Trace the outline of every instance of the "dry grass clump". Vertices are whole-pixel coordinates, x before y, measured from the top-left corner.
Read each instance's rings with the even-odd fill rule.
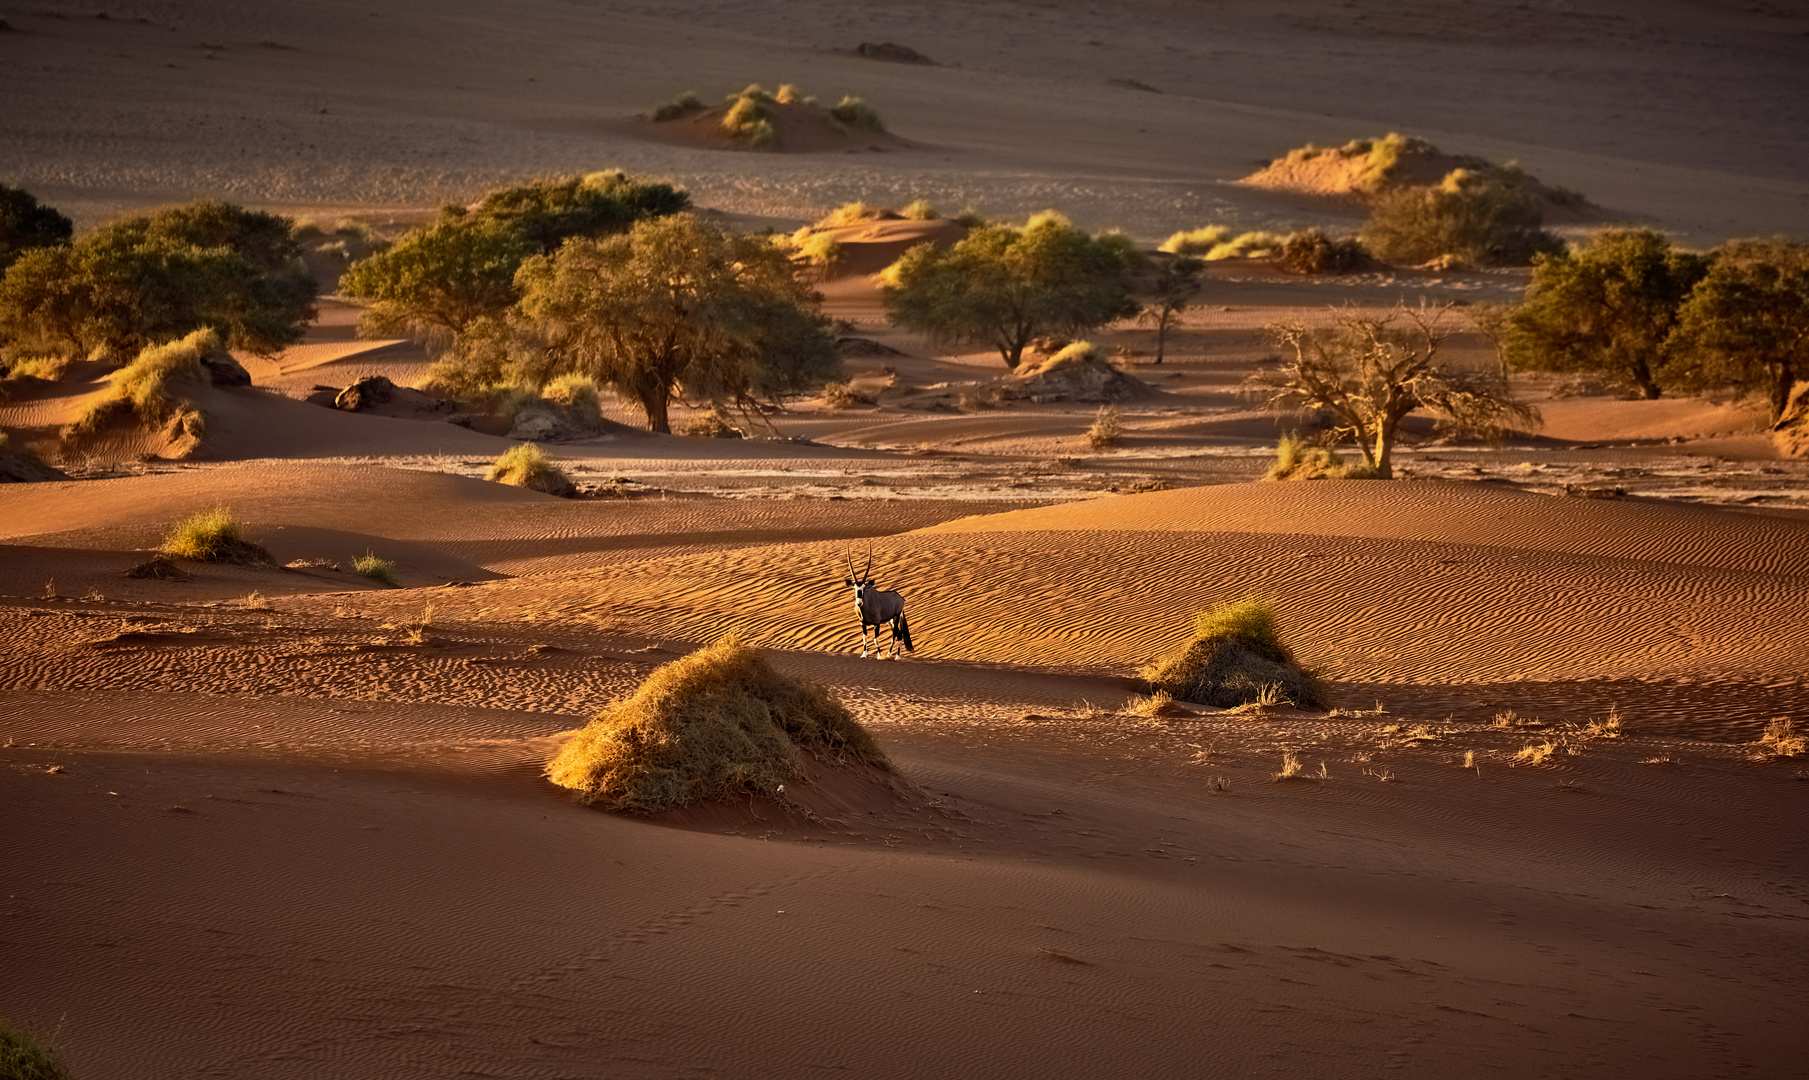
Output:
[[[675,809],[693,802],[745,792],[776,794],[781,785],[802,776],[801,751],[840,765],[863,765],[890,771],[890,763],[870,734],[824,688],[780,674],[755,650],[729,638],[656,670],[630,698],[611,706],[572,736],[548,765],[545,773],[553,783],[581,792],[585,801],[612,809],[651,813]]]
[[[1289,648],[1281,641],[1273,604],[1265,599],[1252,597],[1219,605],[1195,617],[1194,640],[1181,652],[1158,660],[1140,672],[1153,689],[1171,694],[1174,698],[1224,708],[1250,704],[1279,704],[1285,702],[1302,707],[1325,708],[1328,689],[1322,680],[1298,664]]]
[[[542,389],[539,396],[559,406],[575,417],[593,423],[602,419],[602,401],[598,385],[592,377],[576,374],[565,374],[555,378]]]
[[[383,558],[368,550],[364,554],[354,559],[353,565],[354,573],[393,588],[399,584],[396,578],[396,562]]]
[[[71,1075],[60,1054],[51,1041],[0,1016],[0,1080],[68,1080]],[[53,767],[53,771],[62,771]]]
[[[1516,753],[1511,760],[1511,764],[1533,766],[1545,764],[1555,753],[1559,747],[1557,742],[1548,740],[1541,743],[1529,743]]]
[[[1242,233],[1219,244],[1206,251],[1202,256],[1207,262],[1238,258],[1267,258],[1275,255],[1286,243],[1289,238],[1283,234],[1259,230]]]
[[[523,443],[512,448],[496,458],[486,477],[490,481],[532,489],[560,497],[570,497],[576,489],[568,476],[558,468],[539,446],[533,443]]]
[[[1759,745],[1773,757],[1797,757],[1809,752],[1809,737],[1797,732],[1794,721],[1785,717],[1777,717],[1768,722],[1765,732],[1759,740]]]
[[[746,437],[746,433],[734,425],[733,420],[721,405],[693,421],[684,431],[686,436],[727,439],[741,439]]]
[[[1086,433],[1086,438],[1091,449],[1098,451],[1113,449],[1120,444],[1123,433],[1122,415],[1115,405],[1105,404],[1100,407],[1091,426]]]
[[[1346,463],[1335,449],[1314,444],[1294,433],[1289,433],[1278,440],[1276,461],[1265,474],[1264,481],[1344,480],[1380,479],[1378,472],[1365,462]]]
[[[849,380],[827,382],[824,387],[824,401],[827,406],[834,409],[842,409],[877,406],[878,402],[873,396],[855,390]]]
[[[133,413],[148,426],[176,422],[184,434],[199,439],[206,423],[193,399],[179,395],[183,386],[198,387],[210,378],[201,360],[222,347],[218,336],[212,329],[200,329],[178,340],[144,349],[130,364],[113,374],[111,391],[88,408],[69,425],[65,433],[73,438],[92,434],[116,418]]]
[[[1231,239],[1232,231],[1229,227],[1213,225],[1171,234],[1159,247],[1159,251],[1180,255],[1202,255]]]
[[[928,199],[918,198],[907,204],[900,212],[901,216],[905,219],[923,221],[937,220],[940,216],[936,207]]]
[[[853,201],[841,205],[832,210],[815,224],[819,228],[830,228],[855,224],[865,220],[875,219],[888,212],[883,208],[860,201]]]
[[[769,149],[776,145],[777,135],[770,118],[770,106],[777,103],[775,97],[756,84],[752,84],[738,93],[729,95],[726,110],[720,124],[732,137],[745,142],[752,148],[758,150]]]
[[[825,275],[831,272],[844,256],[844,248],[841,242],[831,233],[814,233],[805,239],[797,249],[798,256]]]
[[[1611,706],[1609,713],[1604,717],[1590,721],[1583,730],[1585,737],[1610,739],[1622,737],[1625,733],[1622,719],[1618,713],[1617,707]]]
[[[683,118],[705,110],[706,105],[694,91],[685,91],[671,99],[656,105],[651,114],[653,121],[666,121]]]
[[[882,133],[886,130],[877,111],[862,99],[851,95],[845,95],[839,103],[829,111],[831,116],[837,121],[851,128],[877,133]]]
[[[267,548],[245,538],[243,524],[224,506],[196,512],[176,524],[166,536],[159,550],[164,554],[200,562],[233,564],[251,566],[275,566],[275,560]]]
[[[1134,698],[1126,707],[1126,711],[1133,715],[1148,718],[1160,717],[1172,706],[1173,696],[1164,691],[1156,691],[1151,694]]]

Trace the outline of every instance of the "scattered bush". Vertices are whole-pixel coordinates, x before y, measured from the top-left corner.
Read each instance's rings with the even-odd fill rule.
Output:
[[[1315,674],[1301,667],[1281,639],[1273,604],[1263,599],[1249,598],[1219,605],[1196,616],[1193,642],[1183,651],[1147,666],[1142,672],[1153,690],[1165,691],[1178,699],[1225,708],[1251,703],[1277,703],[1279,694],[1295,706],[1325,708],[1328,687]]]
[[[0,1080],[69,1080],[70,1074],[58,1051],[50,1041],[0,1016]]]
[[[1289,236],[1282,244],[1276,255],[1276,267],[1286,272],[1303,275],[1332,275],[1349,273],[1360,268],[1368,257],[1360,241],[1354,238],[1331,238],[1318,228],[1311,228]]]
[[[938,219],[940,215],[936,207],[928,199],[918,198],[906,205],[900,212],[902,217],[909,220],[925,221]]]
[[[877,133],[883,133],[885,128],[877,111],[860,97],[844,96],[840,102],[830,110],[831,117],[841,123],[855,129]]]
[[[486,477],[489,481],[527,488],[560,497],[569,497],[576,491],[568,476],[556,466],[540,447],[532,443],[523,443],[512,448],[496,458]]]
[[[1539,200],[1521,188],[1460,169],[1454,171],[1438,186],[1404,188],[1382,194],[1374,203],[1371,217],[1362,234],[1363,243],[1378,259],[1395,264],[1419,264],[1440,258],[1474,266],[1527,265],[1537,254],[1562,250],[1562,242],[1542,228],[1543,216]]]
[[[776,99],[756,83],[735,94],[731,94],[726,101],[728,106],[721,120],[721,126],[731,137],[745,142],[754,149],[768,149],[776,144],[776,132],[771,123],[770,106],[776,103]]]
[[[759,653],[729,638],[656,670],[631,697],[607,709],[573,735],[546,767],[551,782],[580,792],[584,801],[612,809],[649,813],[676,809],[696,801],[750,792],[776,797],[784,783],[802,776],[800,752],[808,752],[827,762],[889,770],[891,765],[869,733],[824,688],[779,674]]]
[[[250,566],[275,566],[275,560],[267,549],[245,537],[242,523],[224,506],[195,513],[175,525],[160,547],[161,553],[200,562],[232,564]]]
[[[652,119],[656,121],[667,121],[682,118],[705,110],[706,106],[694,91],[684,91],[668,101],[657,104],[651,112]]]
[[[1158,249],[1163,252],[1180,255],[1202,255],[1229,240],[1233,232],[1227,226],[1204,226],[1194,230],[1177,232],[1168,237]]]
[[[1123,430],[1121,413],[1115,405],[1103,404],[1099,409],[1092,424],[1086,433],[1088,444],[1094,451],[1102,451],[1116,448],[1121,441]]]
[[[368,551],[354,559],[353,565],[354,573],[393,588],[399,585],[396,576],[396,565],[394,561],[380,557],[373,552]]]

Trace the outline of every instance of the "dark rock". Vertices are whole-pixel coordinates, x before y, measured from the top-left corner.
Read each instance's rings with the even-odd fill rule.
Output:
[[[399,388],[385,376],[373,375],[360,379],[337,393],[332,406],[343,411],[357,412],[368,411],[379,406],[388,404],[394,400]]]
[[[132,567],[125,572],[126,577],[136,579],[146,579],[184,581],[189,580],[191,576],[170,560],[162,556],[158,556]]]
[[[220,387],[240,387],[252,385],[252,377],[245,367],[227,352],[219,350],[202,358],[201,362],[208,372],[212,385]]]
[[[861,42],[856,50],[857,54],[865,58],[889,62],[936,66],[936,62],[910,47],[890,42]]]

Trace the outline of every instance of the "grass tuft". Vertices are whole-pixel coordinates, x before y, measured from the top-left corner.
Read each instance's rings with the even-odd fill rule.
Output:
[[[0,1017],[0,1080],[69,1080],[70,1073],[60,1054],[51,1041],[22,1026]]]
[[[495,459],[487,475],[487,480],[538,491],[561,497],[570,497],[576,490],[569,478],[537,444],[523,443],[512,448]]]
[[[777,795],[782,784],[802,777],[802,751],[836,764],[869,766],[889,771],[891,765],[870,734],[822,687],[780,674],[756,650],[728,638],[656,670],[632,696],[608,708],[570,738],[546,768],[551,782],[580,792],[585,801],[612,809],[650,813],[675,809],[697,801],[748,792]]]
[[[829,111],[834,119],[851,128],[877,133],[882,133],[886,130],[877,111],[861,98],[850,95],[845,97]]]
[[[1173,233],[1159,246],[1159,251],[1180,255],[1202,255],[1231,239],[1232,231],[1229,227],[1212,225],[1190,230]]]
[[[396,563],[367,550],[363,555],[357,557],[353,563],[354,573],[393,588],[399,586],[396,576]]]
[[[1186,649],[1143,668],[1142,674],[1154,690],[1166,691],[1175,698],[1223,708],[1279,703],[1284,698],[1300,707],[1325,708],[1328,689],[1322,680],[1297,664],[1292,652],[1281,640],[1272,602],[1253,597],[1218,605],[1195,616],[1192,641]]]
[[[1146,696],[1138,696],[1127,706],[1126,711],[1133,715],[1149,718],[1162,716],[1173,703],[1173,696],[1164,691],[1157,691]]]
[[[1558,749],[1558,743],[1549,740],[1541,743],[1529,743],[1516,753],[1511,760],[1511,764],[1535,766],[1545,764]]]
[[[1793,720],[1785,717],[1780,717],[1770,720],[1758,743],[1772,756],[1781,757],[1797,757],[1809,752],[1809,737],[1798,733]]]
[[[146,425],[178,421],[183,432],[199,438],[205,423],[194,401],[178,394],[184,384],[195,388],[209,381],[202,359],[222,347],[216,332],[202,328],[178,340],[144,349],[132,362],[113,375],[111,390],[70,423],[65,433],[73,438],[92,434],[116,418],[134,413]]]
[[[1120,444],[1123,433],[1122,415],[1115,405],[1105,404],[1100,407],[1091,426],[1086,433],[1088,444],[1094,451],[1102,451],[1115,448]]]
[[[918,198],[906,205],[900,212],[905,219],[923,221],[937,220],[940,216],[936,207],[928,199]]]
[[[267,548],[245,538],[243,524],[224,506],[197,512],[177,523],[166,536],[159,550],[164,554],[200,562],[233,564],[251,566],[275,566],[275,560]]]

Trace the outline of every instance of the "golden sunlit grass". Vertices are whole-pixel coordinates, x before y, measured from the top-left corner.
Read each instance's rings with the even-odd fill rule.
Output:
[[[1292,752],[1284,752],[1282,756],[1282,764],[1280,770],[1273,775],[1276,782],[1298,779],[1304,779],[1302,765],[1297,754]]]
[[[1145,667],[1141,673],[1153,690],[1166,692],[1176,699],[1226,708],[1247,704],[1271,707],[1285,700],[1297,706],[1323,708],[1326,690],[1321,680],[1297,664],[1292,653],[1281,640],[1272,603],[1255,597],[1218,605],[1196,616],[1193,641],[1186,649]]]
[[[1555,742],[1549,740],[1538,744],[1529,743],[1516,753],[1512,759],[1512,764],[1534,766],[1547,763],[1557,750],[1559,745]]]
[[[275,561],[268,549],[245,538],[242,523],[224,506],[197,512],[176,524],[165,538],[159,550],[164,554],[201,562],[234,564],[252,566],[275,565]]]
[[[576,491],[569,478],[537,444],[523,443],[512,448],[495,459],[486,477],[491,481],[530,489],[561,497],[568,497]]]
[[[1113,405],[1107,404],[1101,406],[1096,415],[1093,423],[1086,433],[1088,444],[1094,451],[1102,451],[1117,447],[1122,439],[1123,430],[1122,417],[1119,409]]]
[[[216,332],[204,328],[172,342],[144,349],[130,364],[113,374],[110,392],[92,404],[68,426],[67,435],[77,437],[94,433],[115,418],[134,413],[144,424],[178,423],[183,434],[198,438],[204,433],[205,420],[193,400],[178,395],[184,385],[197,388],[209,379],[201,359],[222,348]]]
[[[394,561],[380,557],[373,552],[368,551],[355,559],[353,563],[354,573],[393,588],[398,586],[396,575],[397,566]]]
[[[1620,738],[1625,734],[1623,720],[1618,713],[1617,708],[1611,706],[1610,712],[1604,717],[1590,722],[1584,729],[1583,734],[1588,737],[1609,739]]]
[[[800,777],[802,751],[831,762],[890,770],[890,763],[870,734],[822,687],[780,674],[755,650],[729,638],[656,670],[631,697],[614,704],[573,735],[546,767],[551,782],[580,792],[585,801],[618,810],[657,812],[741,792],[777,793],[780,785]]]
[[[1799,733],[1793,720],[1782,716],[1768,722],[1765,732],[1758,741],[1765,752],[1776,757],[1797,757],[1809,752],[1809,737]]]
[[[1134,715],[1149,718],[1161,716],[1165,710],[1173,704],[1173,698],[1168,692],[1158,691],[1149,695],[1135,697],[1125,710]]]

